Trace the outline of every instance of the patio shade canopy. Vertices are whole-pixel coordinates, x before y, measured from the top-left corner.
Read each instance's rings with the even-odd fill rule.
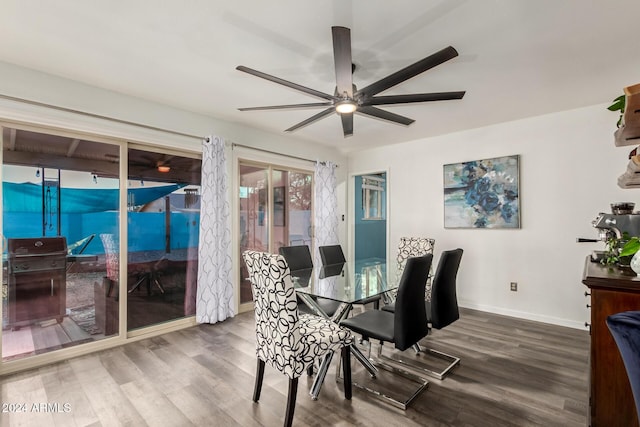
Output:
[[[60,187],[61,213],[88,213],[118,210],[119,204],[119,189],[90,189],[68,188]],[[29,183],[19,183],[3,182],[3,212],[42,212],[43,198],[43,187],[37,184]],[[144,205],[167,195],[185,186],[183,183],[163,186],[128,189],[129,200],[133,200],[136,206]]]

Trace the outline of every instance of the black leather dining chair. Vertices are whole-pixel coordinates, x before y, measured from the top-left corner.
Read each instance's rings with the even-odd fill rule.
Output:
[[[342,264],[346,263],[346,259],[343,251],[340,245],[329,245],[325,246],[321,246],[318,248],[323,266],[336,265]],[[379,295],[374,297],[369,298],[359,301],[358,304],[367,304],[372,303],[375,310],[379,309],[381,297],[383,296]]]
[[[640,311],[628,311],[614,314],[607,317],[606,323],[615,341],[621,355],[631,387],[635,402],[638,421],[640,421]]]
[[[329,245],[327,246],[321,246],[318,248],[323,265],[328,265],[344,263],[347,262],[343,251],[340,245]]]
[[[425,302],[428,324],[429,328],[442,329],[459,319],[459,312],[456,287],[457,281],[457,275],[463,253],[461,248],[453,250],[443,251],[440,258],[433,281],[430,301]],[[426,373],[439,379],[443,379],[448,372],[461,362],[458,357],[429,348],[423,350],[417,342],[414,347],[418,353],[427,353],[450,362],[442,371],[434,371],[424,366],[419,367]],[[396,304],[390,304],[382,307],[382,311],[395,312]],[[413,363],[411,367],[417,367]]]
[[[298,245],[296,246],[283,246],[279,248],[279,252],[284,258],[288,265],[291,272],[306,272],[310,275],[313,268],[313,264],[309,247],[306,245]],[[315,301],[328,317],[333,317],[333,316],[339,308],[341,304],[340,302],[324,298],[316,298]],[[303,313],[314,314],[310,308],[302,301],[298,297],[298,310]]]
[[[291,271],[309,269],[313,269],[313,263],[309,246],[305,245],[297,245],[295,246],[282,246],[279,248],[279,252],[285,259]]]
[[[427,318],[424,300],[426,283],[432,261],[432,254],[421,257],[413,257],[408,259],[398,287],[395,311],[369,310],[340,322],[341,325],[359,334],[367,341],[372,339],[381,341],[378,347],[378,359],[382,354],[382,342],[392,342],[397,350],[403,351],[411,347],[428,334]],[[428,382],[423,378],[378,362],[378,365],[415,381],[421,385],[408,399],[401,401],[388,396],[380,396],[404,410],[414,398],[427,386]]]

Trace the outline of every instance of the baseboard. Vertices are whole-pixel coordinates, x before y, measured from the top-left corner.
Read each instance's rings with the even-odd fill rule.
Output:
[[[551,324],[561,326],[569,327],[575,329],[586,330],[585,321],[581,322],[572,320],[559,318],[551,316],[547,316],[534,313],[508,309],[486,305],[478,304],[459,300],[458,302],[460,307],[468,308],[491,313],[508,316]]]

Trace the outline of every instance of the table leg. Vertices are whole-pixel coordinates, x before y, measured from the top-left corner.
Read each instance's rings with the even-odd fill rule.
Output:
[[[363,355],[361,351],[357,348],[355,344],[351,346],[351,352],[356,358],[370,374],[372,378],[376,377],[378,370],[371,362],[367,357]]]

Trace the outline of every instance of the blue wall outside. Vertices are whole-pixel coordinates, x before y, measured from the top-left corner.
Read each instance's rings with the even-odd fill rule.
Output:
[[[105,233],[118,234],[118,223],[119,213],[115,211],[79,214],[61,214],[61,235],[66,237],[68,245],[92,234],[96,235],[84,252],[88,254],[104,254],[104,249],[98,234]],[[128,242],[129,252],[165,250],[165,212],[127,212],[129,241]],[[170,232],[171,249],[179,249],[198,246],[199,222],[200,216],[198,212],[172,212]],[[7,212],[3,214],[4,238],[19,238],[42,237],[42,217],[40,213],[24,213]],[[47,229],[46,236],[54,236],[55,226],[51,233]]]

